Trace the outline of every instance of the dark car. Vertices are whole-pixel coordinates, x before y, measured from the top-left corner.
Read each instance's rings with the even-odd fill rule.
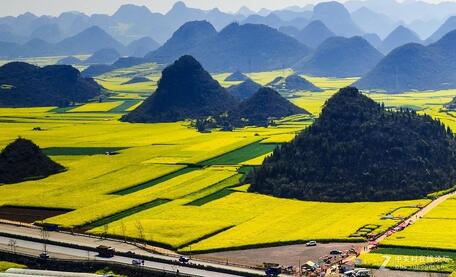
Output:
[[[331,250],[330,253],[330,255],[336,256],[341,255],[344,253],[340,250]]]

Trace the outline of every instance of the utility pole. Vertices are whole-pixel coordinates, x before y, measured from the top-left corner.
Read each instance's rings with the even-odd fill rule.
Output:
[[[16,242],[17,244],[16,240],[12,239],[10,239],[8,245],[9,247],[10,245],[11,251],[14,253],[12,254],[16,254]]]
[[[47,241],[49,237],[49,233],[43,226],[41,229],[41,237],[43,241],[43,252],[46,253],[47,253]]]

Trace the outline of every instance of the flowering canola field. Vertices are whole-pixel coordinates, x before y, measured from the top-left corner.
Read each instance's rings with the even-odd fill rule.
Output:
[[[69,212],[44,220],[68,228],[80,229],[91,233],[143,239],[150,243],[186,252],[201,252],[300,242],[313,239],[321,241],[356,241],[364,239],[357,232],[368,224],[376,226],[374,232],[381,232],[396,224],[397,220],[381,218],[401,207],[401,216],[407,216],[416,211],[413,206],[426,204],[428,200],[369,203],[325,203],[282,199],[246,192],[247,185],[239,186],[246,168],[258,165],[270,154],[275,145],[289,141],[298,133],[312,123],[313,117],[318,115],[325,101],[341,87],[351,84],[355,79],[343,79],[308,77],[310,81],[326,90],[321,93],[295,92],[289,100],[311,112],[313,116],[294,116],[277,121],[277,127],[248,127],[229,132],[215,130],[210,133],[199,133],[186,122],[147,124],[122,123],[118,120],[125,112],[134,108],[155,89],[161,67],[150,65],[114,71],[99,77],[97,81],[113,92],[108,102],[87,104],[66,110],[53,107],[31,108],[0,108],[0,149],[19,136],[32,140],[46,151],[52,149],[52,158],[66,167],[67,171],[44,179],[0,186],[0,205],[70,209]],[[402,95],[372,95],[373,98],[391,106],[411,105],[422,112],[427,112],[455,128],[453,114],[440,112],[442,105],[456,95],[456,90],[430,93],[411,93]],[[258,83],[266,84],[276,77],[292,74],[290,70],[249,74]],[[126,85],[122,84],[137,75],[146,76],[151,82]],[[444,206],[434,217],[450,217],[453,206]],[[229,74],[221,74],[215,76],[225,87],[232,84],[221,81]],[[105,149],[116,149],[117,155],[104,155]],[[445,225],[446,232],[456,231],[456,226]],[[432,238],[425,237],[432,244]],[[436,240],[435,245],[443,243]]]

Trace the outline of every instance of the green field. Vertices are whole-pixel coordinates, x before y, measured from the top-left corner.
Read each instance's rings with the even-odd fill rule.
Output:
[[[278,120],[276,126],[264,127],[247,127],[228,132],[213,130],[209,133],[199,133],[186,122],[147,124],[122,123],[118,119],[126,112],[133,109],[155,90],[162,66],[149,64],[114,71],[98,77],[97,81],[111,91],[110,97],[101,103],[95,102],[68,108],[47,107],[33,108],[0,108],[0,148],[5,146],[19,136],[33,140],[52,158],[66,167],[67,171],[44,179],[0,186],[0,205],[69,209],[73,211],[45,220],[68,228],[81,228],[91,233],[143,239],[153,244],[186,252],[203,252],[302,242],[313,239],[321,241],[360,241],[370,233],[381,233],[397,223],[399,219],[381,219],[392,211],[395,217],[406,217],[417,211],[413,206],[426,204],[429,200],[422,200],[370,203],[325,203],[282,199],[246,192],[248,185],[238,187],[248,170],[262,162],[280,144],[291,140],[294,136],[313,122],[326,100],[340,88],[351,84],[356,78],[344,79],[309,77],[310,81],[326,90],[321,93],[297,92],[289,96],[294,103],[311,112],[312,116],[294,116]],[[412,232],[417,238],[405,232],[406,239],[392,238],[384,242],[400,246],[424,246],[418,240],[425,240],[429,247],[440,248],[456,247],[443,241],[439,237],[455,237],[456,227],[452,225],[453,205],[444,204],[411,227],[422,231]],[[422,113],[428,113],[455,128],[456,114],[442,111],[442,106],[456,96],[455,90],[432,92],[412,92],[399,95],[370,95],[390,107],[412,107]],[[292,74],[290,70],[248,74],[256,81],[265,84],[276,77]],[[136,75],[150,78],[150,82],[127,85],[121,85]],[[435,222],[434,226],[444,223],[441,231],[437,226],[432,233],[425,230],[428,222]],[[229,73],[214,76],[225,86],[232,85],[222,81]],[[114,155],[106,155],[106,152],[119,152]]]

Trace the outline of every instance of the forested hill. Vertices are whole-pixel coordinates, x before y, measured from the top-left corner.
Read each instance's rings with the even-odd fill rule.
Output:
[[[98,96],[101,92],[101,87],[92,78],[83,78],[78,70],[69,65],[52,65],[41,68],[34,65],[21,62],[11,62],[0,67],[0,107],[22,107],[45,106],[66,106],[72,103],[82,103]]]
[[[56,173],[63,171],[65,168],[59,164],[53,161],[42,152],[39,147],[29,140],[21,138],[19,138],[8,145],[0,154],[0,184],[4,184],[15,183],[27,180],[34,179],[43,178]]]
[[[272,156],[266,159],[262,167],[252,174],[250,191],[263,193],[281,197],[308,200],[341,202],[350,201],[380,201],[421,198],[432,192],[450,188],[456,184],[456,143],[453,133],[438,121],[434,120],[429,116],[421,116],[410,110],[389,111],[361,93],[356,88],[348,87],[341,90],[326,102],[320,117],[312,126],[305,130],[291,142],[276,150]]]
[[[238,104],[238,100],[230,94],[214,80],[208,72],[204,70],[200,63],[191,56],[186,55],[181,57],[171,65],[164,69],[156,91],[137,108],[122,118],[123,121],[147,123],[156,122],[171,122],[193,118],[197,118],[217,115],[234,109]]]

